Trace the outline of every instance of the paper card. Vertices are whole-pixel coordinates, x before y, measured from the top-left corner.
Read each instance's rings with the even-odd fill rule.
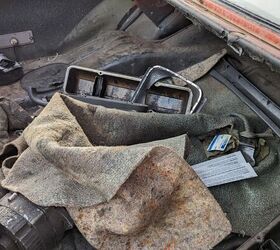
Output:
[[[240,151],[234,153],[211,160],[194,165],[192,167],[207,187],[211,187],[224,184],[242,180],[257,177],[257,174],[249,163],[248,164]]]
[[[207,151],[224,151],[226,148],[228,144],[231,137],[231,135],[225,134],[219,134],[221,135],[216,135],[213,139],[208,147]]]

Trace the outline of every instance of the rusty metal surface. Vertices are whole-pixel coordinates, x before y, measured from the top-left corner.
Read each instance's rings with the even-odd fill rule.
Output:
[[[240,53],[242,54],[243,50],[252,58],[266,63],[276,70],[280,71],[280,35],[269,29],[233,11],[211,0],[166,0],[171,4],[184,12],[186,16],[196,22],[198,22],[217,35],[227,41],[229,45],[236,49]]]

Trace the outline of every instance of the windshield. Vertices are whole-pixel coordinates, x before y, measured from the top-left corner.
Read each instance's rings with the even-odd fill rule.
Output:
[[[236,5],[247,11],[248,11],[265,19],[278,25],[280,25],[280,1],[278,0],[265,0],[267,1],[261,0],[227,0],[224,2],[228,2]]]

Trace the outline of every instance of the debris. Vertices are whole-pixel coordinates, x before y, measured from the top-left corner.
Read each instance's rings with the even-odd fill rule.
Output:
[[[0,53],[0,85],[5,85],[13,83],[20,79],[23,75],[23,71],[21,65],[17,62],[8,58],[3,54]]]
[[[42,106],[46,106],[48,102],[51,98],[55,92],[61,91],[63,86],[65,76],[65,72],[69,64],[59,63],[53,63],[30,71],[26,74],[24,76],[21,80],[21,85],[23,89],[27,91],[29,98],[36,104]]]

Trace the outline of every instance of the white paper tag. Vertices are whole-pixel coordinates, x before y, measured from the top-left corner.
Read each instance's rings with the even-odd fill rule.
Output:
[[[224,184],[246,179],[257,177],[256,173],[249,163],[247,163],[240,151],[234,153],[211,160],[194,165],[192,167],[197,174],[207,187],[211,187]]]
[[[224,151],[226,148],[228,144],[231,137],[231,135],[226,134],[222,134],[220,135],[216,135],[211,142],[207,149],[209,152],[212,151]]]
[[[239,147],[244,157],[247,161],[248,162],[249,162],[251,166],[255,166],[256,163],[254,158],[255,148],[251,146],[241,145]]]

